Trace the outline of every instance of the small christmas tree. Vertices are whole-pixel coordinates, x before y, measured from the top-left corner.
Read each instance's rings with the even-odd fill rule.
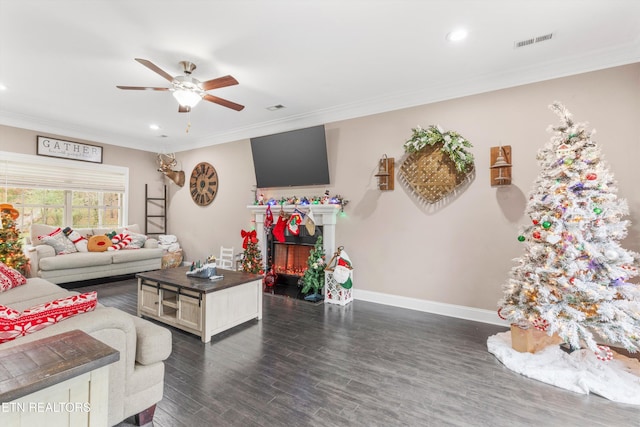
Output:
[[[307,268],[301,280],[302,287],[301,292],[305,294],[313,290],[313,292],[310,296],[315,300],[321,299],[318,291],[324,287],[325,267],[325,257],[322,239],[322,236],[319,236],[313,248],[310,252],[307,262]],[[307,299],[313,299],[311,298],[304,298]]]
[[[0,207],[1,225],[0,232],[0,262],[26,275],[29,267],[29,259],[24,253],[22,247],[22,240],[16,225],[15,220],[18,216],[18,212],[10,204],[2,204]]]
[[[255,231],[252,231],[254,237],[246,238],[246,247],[244,248],[242,264],[242,271],[250,273],[259,274],[263,274],[264,272],[262,261],[262,257],[260,249],[258,246],[258,240],[255,236]]]
[[[525,253],[511,271],[509,280],[503,287],[504,294],[499,306],[498,314],[510,322],[524,328],[534,327],[551,335],[555,333],[575,350],[584,344],[592,350],[599,352],[593,333],[610,342],[618,343],[633,352],[640,350],[640,286],[627,281],[638,274],[639,254],[623,249],[618,242],[626,236],[629,222],[622,219],[628,212],[626,201],[617,198],[617,187],[612,175],[601,158],[599,149],[582,123],[574,123],[569,112],[557,102],[549,107],[561,118],[561,125],[553,129],[554,135],[537,156],[542,170],[529,197],[526,212],[532,222],[522,230],[518,240],[525,243]]]

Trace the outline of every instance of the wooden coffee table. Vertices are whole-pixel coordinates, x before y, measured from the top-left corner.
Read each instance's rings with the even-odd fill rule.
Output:
[[[224,275],[224,279],[214,280],[186,276],[189,266],[140,273],[136,274],[138,281],[138,300],[137,315],[148,317],[199,336],[203,342],[210,342],[212,336],[249,320],[262,318],[262,276],[253,274],[222,269],[218,268],[218,275]]]

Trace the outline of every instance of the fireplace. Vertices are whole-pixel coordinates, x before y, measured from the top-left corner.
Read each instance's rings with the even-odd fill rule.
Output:
[[[286,230],[283,243],[274,238],[272,233],[267,234],[266,270],[269,271],[272,267],[277,276],[276,284],[297,285],[299,280],[304,274],[307,268],[307,262],[310,254],[319,236],[322,236],[322,226],[317,226],[314,234],[310,235],[305,227],[301,226],[299,235],[293,235]]]
[[[272,261],[275,269],[280,269],[280,272],[276,271],[281,280],[297,287],[297,282],[304,272],[309,254],[319,236],[323,236],[323,246],[326,260],[330,259],[336,249],[335,236],[335,226],[338,213],[341,205],[325,204],[313,204],[304,206],[286,205],[281,206],[285,213],[292,213],[296,208],[306,214],[310,209],[313,213],[316,226],[315,234],[311,237],[305,227],[300,226],[300,235],[296,236],[290,234],[287,229],[285,233],[285,242],[277,242],[272,235],[264,226],[264,219],[267,206],[263,205],[251,205],[247,208],[254,213],[255,220],[255,227],[259,241],[259,245],[266,271]],[[272,206],[271,209],[276,223],[280,210],[280,206]]]

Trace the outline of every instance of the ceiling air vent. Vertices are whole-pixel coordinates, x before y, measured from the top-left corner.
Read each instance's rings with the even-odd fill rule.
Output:
[[[531,38],[515,42],[514,45],[515,48],[519,48],[537,43],[543,42],[544,41],[551,40],[553,36],[553,33],[548,33],[550,34],[547,34]]]

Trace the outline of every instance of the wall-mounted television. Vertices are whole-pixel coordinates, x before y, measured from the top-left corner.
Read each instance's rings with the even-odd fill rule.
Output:
[[[258,188],[325,185],[330,184],[324,125],[259,137],[251,138],[251,146],[257,184]]]

